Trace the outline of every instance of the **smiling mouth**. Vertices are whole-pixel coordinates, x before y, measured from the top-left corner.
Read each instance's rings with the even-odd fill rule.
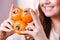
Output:
[[[47,11],[52,11],[54,7],[55,6],[44,6],[44,10]]]

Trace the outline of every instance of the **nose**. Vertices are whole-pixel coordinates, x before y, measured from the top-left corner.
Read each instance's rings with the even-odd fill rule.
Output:
[[[50,0],[44,0],[44,4],[49,4],[50,2]]]

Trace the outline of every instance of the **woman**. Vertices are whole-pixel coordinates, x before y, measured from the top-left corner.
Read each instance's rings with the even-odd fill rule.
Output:
[[[40,2],[39,8],[37,8],[41,11],[40,12],[41,15],[39,16],[43,17],[39,19],[41,19],[41,22],[42,24],[47,37],[51,40],[60,40],[59,38],[60,32],[60,27],[59,29],[60,25],[60,15],[59,17],[60,13],[60,0],[42,0],[44,1],[40,0],[39,2]],[[43,10],[40,10],[41,9]],[[53,37],[52,38],[52,36],[53,36]]]
[[[59,38],[59,35],[60,35],[60,28],[59,27],[60,27],[60,0],[39,0],[39,6],[38,6],[38,10],[40,15],[38,16],[37,12],[36,14],[31,14],[33,19],[33,23],[29,23],[26,29],[29,31],[23,31],[23,32],[21,32],[22,34],[28,34],[34,37],[33,37],[35,40],[60,40]],[[12,31],[7,29],[6,30],[2,30],[3,31],[9,32],[10,31],[11,32]],[[33,31],[31,31],[27,29],[33,29]],[[12,29],[11,27],[8,28]],[[33,25],[33,23],[36,25]],[[12,25],[12,22],[11,22]],[[40,19],[39,19],[40,18]],[[6,22],[5,23],[6,23]],[[3,24],[4,24],[4,23]],[[1,27],[2,28],[2,27]],[[7,30],[8,30],[8,31]],[[45,35],[46,34],[46,35]],[[47,36],[47,37],[46,37]]]

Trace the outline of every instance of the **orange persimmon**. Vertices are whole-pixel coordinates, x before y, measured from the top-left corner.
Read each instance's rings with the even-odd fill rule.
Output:
[[[17,21],[17,20],[21,20],[21,15],[23,11],[21,8],[17,7],[13,6],[15,7],[12,6],[11,8],[10,15],[11,19]]]
[[[31,12],[30,8],[25,8],[21,16],[23,22],[28,23],[32,21],[32,18],[31,14],[30,10]]]
[[[22,34],[20,32],[25,30],[27,25],[27,24],[22,21],[18,20],[20,21],[16,21],[14,24],[14,31],[18,34]]]
[[[32,11],[34,11],[30,8],[26,8],[23,10],[22,8],[16,7],[13,5],[11,7],[10,15],[9,15],[11,19],[15,21],[14,25],[13,26],[14,31],[18,34],[20,34],[22,30],[23,31],[26,29],[27,23],[32,22],[31,10]]]

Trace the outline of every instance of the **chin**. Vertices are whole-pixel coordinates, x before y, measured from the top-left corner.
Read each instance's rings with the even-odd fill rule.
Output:
[[[45,13],[45,16],[48,17],[52,17],[56,15],[57,15],[57,14],[49,12],[50,13]]]

